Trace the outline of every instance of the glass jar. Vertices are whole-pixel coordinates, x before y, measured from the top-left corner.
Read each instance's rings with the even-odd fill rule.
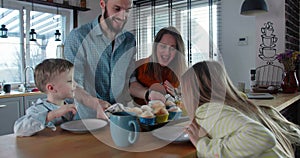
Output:
[[[283,81],[282,82],[281,87],[284,93],[294,93],[298,91],[298,88],[299,84],[296,76],[296,72],[294,71],[288,71],[284,73]]]

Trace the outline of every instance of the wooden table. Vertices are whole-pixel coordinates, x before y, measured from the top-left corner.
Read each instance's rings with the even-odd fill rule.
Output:
[[[167,143],[164,141],[158,139],[149,132],[141,132],[138,142],[131,146],[124,148],[120,148],[106,144],[112,141],[109,131],[109,125],[97,131],[93,132],[93,134],[89,133],[81,134],[65,131],[58,127],[56,131],[54,132],[49,129],[46,129],[38,133],[34,136],[28,137],[17,137],[13,134],[2,136],[0,136],[0,158],[7,158],[54,158],[91,158],[95,157],[112,158],[136,158],[140,157],[145,158],[153,158],[162,157],[171,158],[192,157],[196,157],[196,150],[191,142]],[[139,152],[139,150],[148,149],[146,148],[155,150],[151,150]]]
[[[272,106],[278,110],[281,111],[291,105],[299,100],[300,100],[300,92],[296,92],[298,93],[290,93],[292,94],[283,93],[273,94],[274,98],[275,99],[250,99],[254,104],[259,105],[263,105]]]
[[[109,125],[97,131],[92,133],[76,134],[63,130],[58,127],[57,131],[54,132],[49,129],[42,131],[31,137],[17,137],[13,134],[0,136],[0,158],[14,158],[18,157],[27,158],[43,158],[54,157],[61,158],[59,157],[68,158],[80,158],[84,157],[89,158],[97,157],[110,158],[112,157],[117,158],[136,158],[140,157],[145,158],[167,157],[168,158],[191,157],[196,157],[196,150],[190,142],[172,143],[165,145],[166,142],[158,139],[149,132],[140,132],[142,133],[137,143],[132,146],[125,148],[120,148],[107,144],[112,141],[109,131]],[[300,92],[292,94],[276,94],[274,99],[267,100],[255,99],[251,99],[256,105],[265,105],[274,106],[277,110],[282,110],[300,99]],[[141,150],[145,147],[148,148],[156,148],[158,149],[140,152],[133,152]]]

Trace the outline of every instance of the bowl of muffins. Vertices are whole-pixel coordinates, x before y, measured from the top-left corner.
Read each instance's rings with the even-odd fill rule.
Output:
[[[134,112],[138,117],[138,121],[140,125],[141,129],[142,132],[149,131],[159,128],[165,125],[170,121],[176,120],[176,119],[180,118],[182,112],[180,108],[173,102],[168,101],[165,103],[161,102],[163,101],[155,100],[151,100],[147,105],[143,105],[139,107],[135,107],[127,109],[130,112]]]

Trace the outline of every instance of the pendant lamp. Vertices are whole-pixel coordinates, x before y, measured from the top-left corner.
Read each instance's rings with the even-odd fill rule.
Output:
[[[268,11],[268,8],[266,3],[265,0],[245,0],[242,5],[240,14],[242,15],[249,16],[254,16],[258,14],[264,13]]]
[[[36,37],[37,35],[35,31],[35,29],[31,29],[30,34],[29,32],[30,38],[29,40],[32,41],[36,41]]]
[[[36,34],[35,29],[31,29],[30,33],[29,34],[29,41],[37,41],[37,32]],[[32,3],[32,9],[31,13],[33,14],[34,10],[33,1]],[[31,21],[32,25],[33,26],[34,15],[32,15],[32,20],[31,18],[32,22]]]
[[[8,28],[7,30],[6,25],[2,24],[0,30],[0,37],[3,38],[8,38],[7,34],[8,32]],[[1,0],[1,8],[3,8],[3,0]],[[4,16],[2,13],[2,18],[4,18]]]
[[[60,34],[59,30],[56,30],[55,35],[54,33],[55,37],[55,41],[61,41],[60,36],[61,36],[61,32]]]
[[[61,41],[60,37],[61,35],[62,34],[58,31],[60,30],[56,30],[55,34],[54,32],[55,37],[55,41]],[[58,28],[59,19],[58,17],[57,20],[57,26]],[[57,13],[55,14],[59,15],[58,6],[57,9]]]
[[[0,37],[3,38],[8,38],[7,34],[8,30],[5,25],[1,25],[0,32]]]

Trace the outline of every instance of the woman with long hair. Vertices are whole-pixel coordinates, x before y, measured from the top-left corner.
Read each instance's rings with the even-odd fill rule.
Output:
[[[273,108],[268,106],[261,107],[254,104],[240,93],[230,80],[223,65],[216,61],[204,61],[195,64],[183,74],[181,81],[183,100],[185,108],[192,122],[187,129],[191,141],[197,149],[198,157],[253,157],[257,158],[266,157],[295,157],[294,151],[294,147],[300,143],[299,126],[292,123],[287,120],[277,111]]]
[[[175,88],[178,88],[180,82],[179,81],[180,77],[186,69],[185,54],[185,49],[183,40],[179,31],[173,26],[169,26],[161,29],[160,30],[155,37],[154,42],[152,48],[152,54],[148,57],[140,60],[136,62],[137,67],[134,74],[133,79],[130,86],[130,91],[133,96],[136,103],[141,105],[146,104],[147,101],[156,99],[160,100],[165,101],[164,95],[166,94],[175,95]]]

